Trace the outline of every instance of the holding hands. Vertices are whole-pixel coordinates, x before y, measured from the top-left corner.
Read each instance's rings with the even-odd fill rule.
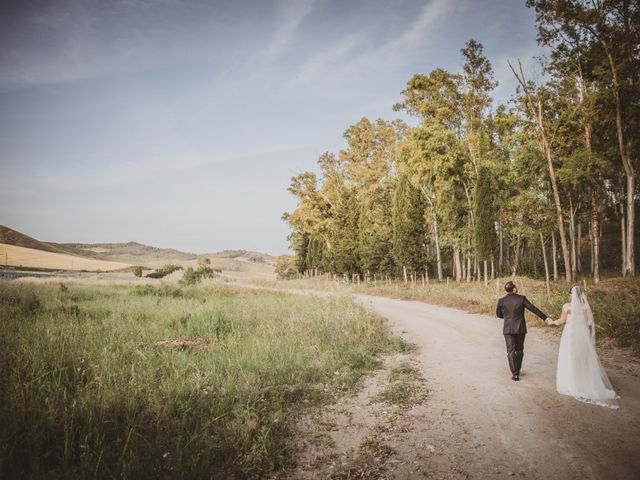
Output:
[[[554,320],[550,317],[549,317],[545,319],[545,324],[548,325],[559,325],[559,322],[556,320]]]

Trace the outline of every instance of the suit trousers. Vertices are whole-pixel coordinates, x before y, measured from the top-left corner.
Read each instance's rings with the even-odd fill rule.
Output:
[[[525,339],[526,334],[504,334],[506,344],[507,354],[510,369],[513,374],[519,374],[522,365]]]

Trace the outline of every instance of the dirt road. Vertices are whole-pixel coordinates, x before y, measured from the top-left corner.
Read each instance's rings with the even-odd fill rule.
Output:
[[[419,302],[364,295],[352,295],[355,301],[388,320],[391,331],[418,347],[410,360],[419,371],[429,392],[425,401],[394,409],[378,405],[376,399],[388,383],[382,373],[368,379],[357,397],[345,399],[306,420],[306,432],[327,437],[329,442],[308,441],[301,455],[302,466],[291,478],[374,479],[474,479],[519,478],[548,480],[563,479],[640,479],[640,366],[638,360],[615,350],[600,351],[600,356],[616,391],[621,396],[620,409],[613,410],[580,402],[555,391],[555,379],[559,337],[551,330],[558,327],[528,328],[520,383],[512,381],[507,362],[501,319]],[[294,294],[332,296],[330,292],[265,288]],[[376,443],[374,455],[365,452],[372,441]],[[253,289],[265,287],[242,285]],[[405,360],[392,359],[392,363]]]
[[[615,389],[621,396],[621,408],[616,411],[579,402],[554,391],[558,338],[541,329],[531,329],[527,336],[521,382],[515,382],[510,379],[500,319],[417,302],[360,295],[355,295],[356,301],[389,319],[391,330],[419,347],[415,355],[430,394],[419,413],[426,423],[410,436],[414,441],[406,447],[423,463],[422,475],[433,478],[464,478],[615,479],[640,479],[640,378],[605,360],[605,365]],[[421,455],[416,436],[424,436],[432,448],[433,455]],[[402,457],[405,462],[413,460],[405,453]],[[395,444],[395,450],[402,450],[402,445]]]

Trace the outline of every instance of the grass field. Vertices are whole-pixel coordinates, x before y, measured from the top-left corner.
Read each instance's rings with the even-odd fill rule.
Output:
[[[378,366],[378,353],[404,351],[407,347],[400,339],[389,335],[381,319],[344,300],[299,297],[285,294],[240,290],[213,283],[199,287],[153,286],[149,285],[94,287],[73,284],[38,285],[0,282],[0,478],[226,478],[260,478],[287,469],[295,415],[307,406],[321,403],[353,388],[363,373]]]
[[[0,264],[16,267],[28,267],[61,270],[83,270],[94,271],[98,270],[107,271],[118,270],[130,267],[128,263],[115,262],[64,254],[29,248],[22,247],[0,243]]]
[[[360,293],[412,300],[418,300],[484,314],[495,315],[496,300],[505,294],[503,285],[510,277],[491,282],[487,288],[482,282],[439,282],[431,280],[428,285],[423,286],[421,280],[414,285],[400,281],[389,285],[382,282],[363,284],[349,284],[324,280],[320,277],[310,279],[269,281],[257,278],[255,282],[265,286],[289,289],[297,288],[331,291],[338,293]],[[636,355],[640,356],[640,278],[614,278],[601,281],[598,285],[587,282],[587,292],[589,301],[595,316],[598,341],[611,340],[618,346],[631,347]],[[514,279],[521,293],[525,295],[548,315],[557,318],[560,314],[562,305],[567,302],[569,286],[563,282],[551,282],[551,299],[548,298],[545,282],[525,277],[518,277]]]

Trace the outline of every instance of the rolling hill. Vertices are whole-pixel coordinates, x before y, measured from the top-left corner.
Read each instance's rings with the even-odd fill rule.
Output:
[[[120,243],[58,243],[42,241],[0,224],[0,263],[15,267],[69,270],[100,270],[105,271],[118,270],[136,265],[152,268],[157,268],[171,263],[183,266],[197,266],[199,259],[208,258],[212,268],[233,272],[252,273],[269,276],[273,272],[275,257],[264,253],[244,250],[230,250],[202,255],[184,252],[175,249],[155,247],[134,242]]]

